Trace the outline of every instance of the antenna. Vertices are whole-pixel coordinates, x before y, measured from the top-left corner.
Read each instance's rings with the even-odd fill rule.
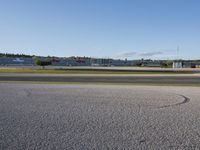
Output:
[[[177,59],[179,59],[179,54],[180,48],[181,47],[177,46]]]

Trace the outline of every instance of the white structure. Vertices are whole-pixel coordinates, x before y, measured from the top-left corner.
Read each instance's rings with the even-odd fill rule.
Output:
[[[173,64],[173,68],[183,68],[183,63],[180,61],[174,61]]]
[[[198,64],[194,67],[199,68],[200,68],[200,64]]]
[[[17,58],[12,61],[14,62],[23,62],[25,61],[19,58]]]

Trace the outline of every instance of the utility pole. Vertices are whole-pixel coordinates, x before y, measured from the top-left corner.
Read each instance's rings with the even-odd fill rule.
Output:
[[[181,47],[177,46],[177,59],[179,59],[179,54],[180,48]]]

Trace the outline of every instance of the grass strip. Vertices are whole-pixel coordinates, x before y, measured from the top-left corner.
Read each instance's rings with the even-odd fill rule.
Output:
[[[25,73],[42,74],[190,74],[193,72],[189,71],[155,71],[148,70],[150,71],[131,70],[130,71],[128,70],[105,70],[91,69],[93,70],[88,69],[84,70],[86,69],[33,69],[25,68],[27,69],[21,68],[0,68],[0,73]]]

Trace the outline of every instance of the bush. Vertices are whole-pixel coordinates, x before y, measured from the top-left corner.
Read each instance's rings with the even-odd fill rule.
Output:
[[[43,70],[44,68],[44,67],[52,64],[52,62],[47,60],[42,61],[44,60],[36,60],[35,64],[36,62],[36,65],[41,66],[42,66]]]
[[[172,66],[173,62],[171,61],[163,61],[165,62],[161,62],[161,67],[164,68],[172,68]]]

